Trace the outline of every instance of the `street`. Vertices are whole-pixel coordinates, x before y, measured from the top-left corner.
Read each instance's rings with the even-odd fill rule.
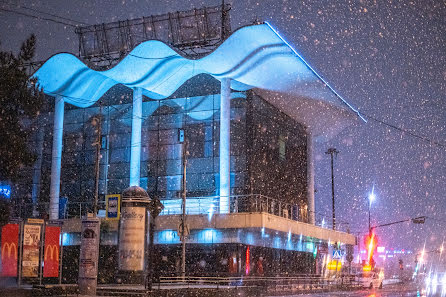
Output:
[[[349,292],[344,291],[336,292],[316,293],[312,294],[298,295],[295,296],[304,297],[318,297],[322,296],[339,297],[385,297],[412,297],[425,296],[418,292],[415,286],[408,284],[410,285],[396,285],[386,286],[382,289],[375,289],[369,290],[367,289]]]

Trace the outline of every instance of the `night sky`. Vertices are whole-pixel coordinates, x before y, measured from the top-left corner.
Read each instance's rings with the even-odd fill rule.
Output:
[[[263,1],[226,1],[232,4],[231,17],[232,28],[253,23],[254,20],[268,20],[341,95],[369,118],[368,123],[359,123],[346,129],[328,143],[317,144],[315,149],[316,171],[316,210],[330,222],[331,214],[331,186],[329,157],[324,152],[331,146],[341,151],[335,161],[336,207],[338,220],[350,223],[351,232],[367,232],[368,194],[374,185],[377,198],[372,207],[372,225],[385,223],[423,215],[436,218],[426,220],[425,225],[401,224],[377,230],[381,244],[390,247],[420,250],[426,241],[431,248],[439,247],[445,235],[446,219],[446,133],[446,2],[422,0],[380,1],[290,1]],[[65,0],[27,1],[0,0],[0,9],[11,9],[29,14],[45,16],[32,10],[19,8],[17,4],[89,24],[100,23],[189,9],[196,7],[219,5],[222,1],[153,1],[69,1]],[[0,10],[0,49],[17,51],[22,41],[32,33],[36,33],[38,45],[36,60],[44,60],[59,52],[78,53],[78,41],[73,27],[43,20],[39,20]]]

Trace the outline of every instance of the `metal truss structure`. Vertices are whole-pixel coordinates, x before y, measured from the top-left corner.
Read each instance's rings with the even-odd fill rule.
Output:
[[[188,58],[201,58],[216,49],[231,32],[229,17],[229,12],[231,8],[228,3],[217,6],[151,16],[127,20],[81,27],[74,29],[79,38],[79,57],[91,68],[98,70],[104,70],[109,69],[115,65],[138,45],[147,40],[158,40],[167,44]]]

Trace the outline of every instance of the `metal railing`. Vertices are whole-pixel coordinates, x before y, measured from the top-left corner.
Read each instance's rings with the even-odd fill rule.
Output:
[[[229,203],[229,213],[245,213],[250,212],[257,213],[264,212],[292,220],[306,222],[308,218],[306,209],[296,204],[287,203],[259,194],[253,194],[249,195],[236,195],[228,197]],[[188,197],[186,201],[186,214],[209,214],[220,213],[220,196],[208,196],[206,197]],[[181,199],[167,199],[161,201],[165,206],[165,208],[161,215],[173,215],[182,213]]]
[[[261,276],[216,277],[190,276],[161,277],[152,285],[152,291],[148,291],[143,285],[120,285],[112,284],[99,286],[98,289],[102,295],[125,296],[158,296],[197,295],[197,290],[201,290],[199,295],[206,296],[213,296],[217,294],[222,294],[225,296],[268,296],[312,293],[358,289],[362,287],[354,279],[354,277],[334,278],[324,278],[319,275],[303,275],[301,276],[286,277],[274,276],[269,277]]]
[[[296,221],[307,221],[307,215],[305,209],[296,205],[283,202],[263,195],[254,194],[250,195],[229,196],[230,209],[230,213],[245,213],[250,212],[257,213],[264,212]],[[197,214],[212,214],[220,212],[219,202],[221,196],[208,196],[204,197],[187,197],[186,204],[186,214],[192,215]],[[93,211],[93,202],[89,202],[69,201],[64,205],[60,211],[61,219],[75,218],[83,216]],[[49,207],[49,203],[27,204],[20,203],[16,205],[15,215],[25,217],[36,211],[41,214],[48,213]],[[182,213],[181,206],[181,199],[167,199],[161,201],[165,207],[160,215],[173,215]],[[98,212],[105,211],[105,201],[98,201]]]
[[[160,277],[156,287],[161,288],[167,288],[170,286],[181,286],[187,288],[201,287],[214,288],[226,288],[257,287],[261,287],[267,292],[290,292],[339,289],[341,287],[347,287],[354,288],[360,286],[354,277],[348,276],[336,278],[325,278],[319,275],[298,275],[300,276],[284,277],[247,276],[243,277],[199,277],[189,276],[183,277],[179,276],[169,277]]]
[[[11,214],[12,217],[24,218],[36,216],[43,217],[47,214],[49,214],[49,202],[39,203],[35,204],[31,203],[18,203],[14,205]],[[59,218],[62,219],[79,218],[93,212],[94,202],[83,202],[76,201],[72,202],[68,202],[61,206],[59,213]],[[98,201],[98,208],[99,214],[105,211],[106,206],[104,201]]]
[[[292,220],[302,222],[308,222],[309,217],[307,208],[301,205],[288,203],[259,194],[252,194],[250,195],[234,195],[229,197],[229,213],[266,213]],[[206,214],[212,216],[213,214],[220,213],[220,196],[207,196],[203,197],[187,197],[186,204],[186,215]],[[93,202],[68,201],[60,211],[60,219],[80,218],[93,211]],[[14,207],[13,216],[23,218],[33,216],[36,212],[41,216],[48,213],[49,207],[49,203],[28,204],[22,203],[17,203]],[[181,199],[165,199],[160,201],[166,206],[160,215],[178,215],[182,213]],[[324,228],[331,229],[330,218],[319,213],[315,213],[316,225]],[[101,199],[98,203],[99,216],[105,215],[106,202]],[[338,222],[337,231],[348,231],[348,223]]]

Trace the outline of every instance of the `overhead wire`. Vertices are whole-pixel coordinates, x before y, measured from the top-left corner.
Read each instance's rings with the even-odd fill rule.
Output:
[[[47,12],[40,10],[34,8],[28,7],[22,4],[21,5],[9,3],[3,0],[0,0],[0,2],[6,4],[10,6],[14,6],[14,8],[20,8],[24,9],[38,13],[43,14],[54,17],[71,22],[80,24],[81,25],[88,26],[91,25],[80,21],[79,21],[69,18],[55,14]]]
[[[418,134],[408,130],[387,122],[376,118],[361,111],[361,113],[369,119],[380,124],[398,131],[404,134],[406,134],[421,140],[423,141],[439,147],[446,148],[446,144],[441,142],[436,141],[428,137],[424,136]]]
[[[30,14],[9,9],[1,8],[0,7],[0,11],[10,12],[13,13],[24,16],[34,18],[40,20],[44,20],[60,24],[67,26],[73,27],[77,27],[77,26],[66,22],[55,20],[53,19],[40,16],[37,16]]]

